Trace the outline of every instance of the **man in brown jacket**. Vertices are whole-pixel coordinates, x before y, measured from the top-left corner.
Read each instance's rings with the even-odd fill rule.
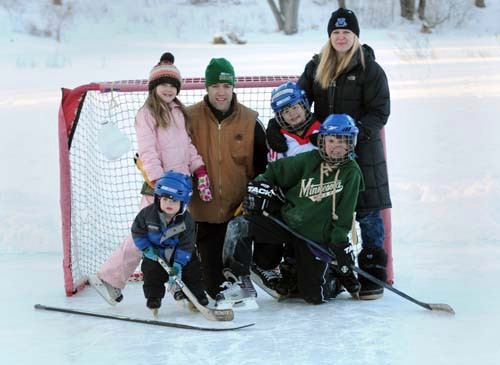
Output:
[[[222,250],[228,221],[232,218],[246,193],[246,184],[257,175],[265,171],[267,160],[267,149],[264,127],[258,119],[258,113],[240,104],[234,92],[235,80],[234,70],[230,62],[223,58],[213,58],[205,70],[205,83],[207,94],[203,100],[187,108],[189,119],[189,125],[192,141],[203,158],[206,165],[213,195],[211,202],[203,202],[195,193],[189,205],[189,209],[197,224],[197,249],[201,260],[203,280],[208,293],[214,299],[225,279],[223,275]]]

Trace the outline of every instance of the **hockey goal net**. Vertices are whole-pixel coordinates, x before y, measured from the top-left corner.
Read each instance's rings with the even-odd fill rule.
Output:
[[[130,226],[139,209],[140,195],[143,178],[135,166],[133,159],[137,146],[134,127],[135,114],[147,98],[147,80],[123,81],[94,83],[81,86],[74,89],[64,89],[59,114],[60,184],[62,227],[64,257],[63,262],[66,295],[71,296],[85,285],[89,274],[94,274],[130,232]],[[257,76],[253,77],[238,77],[235,90],[241,103],[257,111],[262,122],[266,124],[273,114],[270,105],[270,95],[273,88],[289,80],[296,80],[297,76]],[[184,79],[179,97],[186,106],[201,101],[205,93],[204,78]],[[105,144],[112,144],[117,135],[108,136],[109,127],[120,134],[120,141],[116,140],[117,145],[126,140],[128,145],[126,153],[112,157]],[[390,210],[383,211],[386,228],[386,248],[391,259]],[[392,282],[392,258],[388,277]],[[141,277],[138,271],[131,279]]]

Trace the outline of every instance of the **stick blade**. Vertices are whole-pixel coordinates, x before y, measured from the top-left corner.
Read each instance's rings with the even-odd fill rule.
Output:
[[[205,316],[208,320],[209,319],[217,321],[232,321],[234,318],[234,313],[232,309],[212,309],[206,311]]]
[[[455,315],[455,312],[451,306],[447,304],[439,303],[435,303],[437,304],[429,304],[429,309],[434,311],[438,311],[445,312],[450,314]]]

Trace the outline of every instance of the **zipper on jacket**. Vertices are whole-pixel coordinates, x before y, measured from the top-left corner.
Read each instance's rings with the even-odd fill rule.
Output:
[[[222,163],[221,140],[221,136],[222,122],[221,122],[219,123],[218,124],[218,167],[219,187],[218,185],[219,193],[219,197],[221,200],[222,196],[222,171],[221,173],[222,167],[221,169]],[[222,216],[222,206],[220,201],[219,208],[219,215]]]
[[[333,114],[334,112],[334,101],[336,85],[336,80],[332,80],[328,88],[328,96],[329,110],[329,114]]]

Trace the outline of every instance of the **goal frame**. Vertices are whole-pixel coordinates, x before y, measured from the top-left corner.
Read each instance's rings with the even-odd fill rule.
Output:
[[[71,220],[72,205],[70,152],[74,134],[78,125],[82,108],[85,102],[85,97],[89,91],[96,91],[101,93],[116,92],[148,92],[148,80],[122,80],[109,82],[95,82],[79,86],[73,89],[62,88],[62,96],[58,116],[59,163],[60,167],[60,201],[62,232],[64,281],[66,295],[71,296],[83,288],[87,282],[75,283],[72,271],[73,261],[72,263]],[[285,76],[243,76],[237,77],[235,90],[249,88],[273,88],[287,81],[297,81],[298,76]],[[385,229],[385,239],[384,246],[389,258],[387,269],[388,283],[392,284],[394,280],[392,250],[391,219],[391,209],[385,209],[381,211]],[[204,77],[183,79],[182,92],[190,90],[205,90]],[[380,133],[384,146],[384,152],[386,153],[385,132],[383,128]],[[182,100],[182,93],[179,98]]]

